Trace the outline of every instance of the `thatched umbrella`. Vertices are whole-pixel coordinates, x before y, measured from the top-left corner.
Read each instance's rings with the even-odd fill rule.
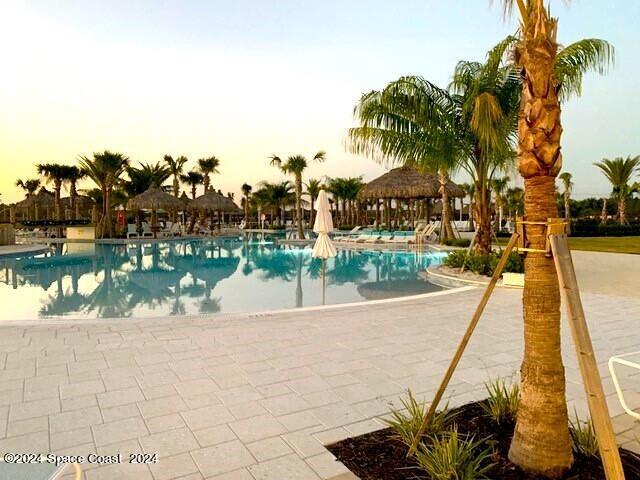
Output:
[[[402,200],[421,200],[442,197],[439,177],[429,172],[422,172],[412,166],[405,165],[391,170],[363,186],[359,192],[358,197],[362,200],[376,200],[376,217],[378,217],[379,202],[380,198],[385,202],[387,214],[387,225],[389,229],[391,220],[389,213],[391,209],[391,200],[394,199],[398,202]],[[465,197],[464,191],[455,182],[449,181],[446,186],[449,197]]]
[[[154,185],[143,193],[131,198],[127,203],[127,207],[131,210],[151,210],[152,214],[152,229],[154,238],[156,238],[157,228],[156,229],[157,218],[156,211],[159,209],[171,210],[180,208],[182,204],[179,199],[165,192],[161,189]]]
[[[17,209],[23,209],[27,211],[27,216],[30,208],[33,207],[34,211],[35,220],[38,220],[38,209],[41,207],[49,208],[55,205],[55,195],[47,190],[45,187],[42,187],[37,194],[28,196],[23,200],[17,203],[13,206]]]

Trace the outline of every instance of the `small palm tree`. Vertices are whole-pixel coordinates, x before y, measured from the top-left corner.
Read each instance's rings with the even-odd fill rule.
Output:
[[[245,183],[241,186],[241,190],[243,194],[244,198],[244,206],[245,222],[248,222],[249,216],[249,198],[252,191],[252,186],[246,183]]]
[[[203,182],[205,193],[209,190],[210,182],[210,175],[213,174],[219,173],[219,169],[220,161],[217,157],[213,156],[206,158],[202,158],[198,160],[198,170],[202,173],[203,177]]]
[[[303,224],[302,207],[302,174],[308,165],[307,159],[301,155],[289,156],[285,162],[277,155],[270,156],[271,164],[281,169],[284,173],[293,174],[296,199],[295,205],[297,226],[297,234],[299,239],[305,239]],[[313,161],[323,162],[326,158],[326,152],[322,151],[318,151],[313,157]]]
[[[285,208],[296,203],[296,196],[293,187],[289,181],[279,183],[261,182],[261,188],[252,195],[253,200],[262,208],[271,210],[273,219],[274,216],[276,220],[276,225],[284,225]]]
[[[634,187],[630,184],[634,175],[640,171],[640,156],[632,157],[629,156],[625,159],[620,157],[613,159],[603,159],[602,161],[594,163],[602,172],[612,185],[613,189],[612,193],[612,197],[616,199],[618,203],[618,219],[620,224],[628,224],[626,216],[626,206],[627,200],[631,197],[634,192]]]
[[[67,180],[68,170],[70,167],[66,165],[51,163],[39,164],[36,166],[38,173],[42,175],[47,183],[51,181],[54,185],[55,203],[55,215],[57,220],[62,220],[61,203],[61,191],[63,183]]]
[[[175,159],[170,155],[164,155],[164,161],[167,165],[169,169],[170,173],[173,177],[173,193],[176,198],[180,196],[180,177],[183,171],[184,166],[188,160],[186,156],[180,156]]]
[[[516,217],[521,216],[523,210],[524,200],[524,190],[519,187],[508,188],[506,194],[506,203],[509,219],[512,220]]]
[[[508,186],[510,179],[507,175],[506,177],[496,178],[492,179],[490,183],[491,188],[494,194],[495,203],[498,209],[498,221],[496,225],[496,230],[499,231],[502,229],[503,213],[505,201],[505,192]]]
[[[199,172],[195,171],[191,171],[180,175],[180,180],[184,183],[190,186],[191,190],[192,198],[195,199],[197,192],[197,187],[204,183],[204,176]]]
[[[41,185],[40,179],[30,179],[26,180],[18,179],[15,184],[16,186],[22,188],[25,192],[27,197],[33,195]]]
[[[317,198],[322,187],[322,182],[317,179],[310,178],[305,185],[306,189],[305,194],[309,195],[311,204],[310,223],[313,226],[315,219],[315,202]]]
[[[570,200],[571,192],[573,187],[572,174],[568,172],[562,172],[558,177],[562,183],[563,187],[563,196],[564,210],[566,225],[567,234],[571,234],[571,223]]]
[[[80,168],[85,175],[92,180],[101,189],[102,199],[102,216],[97,227],[97,235],[101,238],[113,236],[113,226],[111,218],[111,197],[115,186],[120,182],[120,178],[125,171],[129,164],[129,157],[120,153],[114,153],[106,150],[101,153],[94,153],[92,159],[85,156],[79,156]]]

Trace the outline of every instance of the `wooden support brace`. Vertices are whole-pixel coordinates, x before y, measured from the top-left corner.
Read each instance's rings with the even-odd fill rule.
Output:
[[[434,414],[456,368],[477,325],[483,312],[508,260],[510,254],[516,245],[518,234],[514,233],[511,237],[493,273],[493,275],[481,299],[462,339],[439,387],[410,448],[408,455],[410,456],[414,454],[417,448],[417,444],[425,429]]]
[[[549,239],[558,276],[563,303],[565,304],[571,332],[585,389],[588,404],[607,480],[624,480],[624,474],[605,396],[580,296],[574,267],[566,235],[550,235]]]

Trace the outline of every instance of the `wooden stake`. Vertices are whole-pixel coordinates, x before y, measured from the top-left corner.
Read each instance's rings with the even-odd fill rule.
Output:
[[[513,233],[506,247],[480,302],[463,337],[436,393],[427,413],[424,418],[416,436],[409,450],[408,456],[413,455],[417,448],[417,444],[431,418],[434,414],[440,401],[459,362],[474,331],[493,291],[497,282],[501,275],[511,252],[515,246],[518,239],[518,234]]]
[[[462,266],[460,268],[459,273],[463,273],[465,269],[465,262],[474,246],[477,238],[478,230],[476,229],[465,254],[465,255]]]
[[[580,296],[574,268],[566,234],[549,236],[559,281],[562,298],[567,312],[572,336],[583,380],[590,412],[607,480],[624,480],[624,474],[605,396],[600,375],[598,369],[588,328]]]

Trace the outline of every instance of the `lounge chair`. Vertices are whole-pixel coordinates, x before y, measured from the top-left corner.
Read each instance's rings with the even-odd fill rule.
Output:
[[[392,232],[384,232],[386,233],[382,233],[378,238],[379,242],[390,242],[392,241],[394,237],[394,233]]]
[[[139,234],[138,233],[136,224],[127,224],[127,231],[126,238],[139,238]]]
[[[381,243],[381,241],[382,235],[378,235],[374,234],[372,235],[367,235],[368,238],[365,239],[363,243]]]
[[[142,225],[142,237],[153,237],[153,233],[150,226],[147,222],[143,222]]]

